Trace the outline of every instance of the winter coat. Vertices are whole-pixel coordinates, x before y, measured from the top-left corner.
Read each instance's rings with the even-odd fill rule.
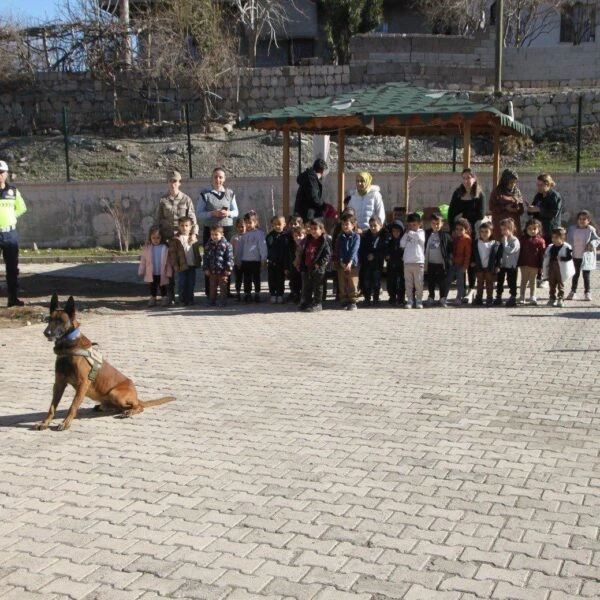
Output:
[[[272,230],[266,236],[267,256],[268,264],[275,265],[282,267],[286,267],[289,253],[288,246],[289,235],[286,231],[278,232]]]
[[[336,240],[334,254],[334,259],[337,263],[346,265],[350,262],[352,267],[357,267],[359,263],[359,254],[361,243],[361,236],[354,231],[349,233],[341,232]]]
[[[502,236],[500,230],[500,223],[503,219],[510,218],[514,220],[516,228],[515,234],[518,238],[522,233],[520,218],[524,211],[524,204],[520,192],[516,193],[511,193],[503,189],[501,185],[492,191],[490,196],[489,207],[492,217],[492,221],[494,229],[494,238],[500,240]]]
[[[201,266],[202,260],[200,250],[201,246],[200,242],[195,242],[191,245],[193,254],[193,265],[188,265],[186,254],[183,244],[179,238],[181,236],[174,236],[169,243],[169,258],[174,271],[177,273],[187,271],[190,266],[197,267]]]
[[[356,189],[351,192],[350,200],[348,204],[348,208],[354,208],[358,227],[364,231],[368,229],[369,225],[369,219],[372,217],[378,217],[383,225],[385,222],[385,210],[383,201],[379,186],[375,185],[371,185],[368,192],[363,196],[359,194]]]
[[[144,282],[149,283],[153,283],[153,272],[152,249],[153,245],[150,243],[146,243],[141,252],[138,274],[143,277]],[[165,244],[161,244],[162,249],[161,258],[160,286],[168,285],[169,281],[173,274],[173,270],[169,260],[169,252],[168,248]]]
[[[564,243],[558,252],[558,259],[561,276],[561,281],[564,283],[572,277],[575,273],[575,267],[572,258],[572,248],[569,243]],[[543,267],[543,276],[547,278],[550,264],[551,252],[554,247],[554,244],[550,244],[546,249],[544,256]]]
[[[581,269],[585,271],[596,270],[596,249],[600,242],[600,237],[595,229],[592,225],[588,225],[589,235],[586,244],[586,249],[583,254]],[[572,247],[574,242],[575,232],[577,229],[577,225],[571,225],[568,230],[567,235],[567,241]]]
[[[314,168],[310,167],[300,174],[297,178],[298,188],[295,201],[294,212],[301,216],[304,221],[315,218],[319,218],[323,216],[324,206],[322,195],[323,186]]]
[[[484,268],[482,264],[482,260],[479,248],[479,242],[483,240],[475,239],[473,241],[471,257],[471,264],[474,265],[475,272],[490,272],[494,273],[501,268],[503,245],[499,242],[491,239],[492,245],[488,262],[488,266]]]
[[[466,219],[470,224],[473,230],[477,221],[482,220],[484,213],[485,195],[477,183],[474,192],[468,192],[463,185],[459,186],[454,192],[451,199],[448,212],[448,221],[451,231],[454,227],[456,219],[461,217]]]
[[[402,236],[395,238],[392,236],[387,240],[386,249],[386,259],[388,267],[399,267],[403,266],[404,249],[401,245]]]
[[[544,239],[550,240],[552,229],[561,226],[563,205],[564,203],[562,197],[555,189],[551,189],[545,196],[541,193],[537,193],[532,201],[532,205],[539,208],[539,213],[535,213],[531,216],[537,217],[542,224]]]
[[[452,262],[452,240],[451,236],[448,232],[444,231],[440,231],[438,232],[440,239],[440,248],[442,256],[444,263],[444,267],[446,271],[449,269]],[[427,258],[427,245],[432,234],[433,230],[429,229],[425,231],[425,254]]]
[[[423,229],[418,229],[417,231],[407,230],[405,234],[401,237],[400,245],[404,250],[404,254],[403,259],[405,264],[424,264],[425,260],[425,233]]]
[[[219,241],[209,240],[206,245],[204,251],[204,270],[216,273],[231,272],[234,264],[233,251],[233,246],[223,236]]]
[[[468,268],[471,260],[472,242],[470,235],[465,234],[461,236],[454,236],[452,242],[452,264],[462,266],[466,271]]]
[[[359,261],[362,267],[369,264],[375,267],[382,268],[386,252],[386,247],[387,233],[385,229],[381,229],[376,235],[369,229],[362,234],[360,242],[359,255]],[[370,262],[367,257],[372,254],[373,258]]]
[[[543,262],[544,253],[546,246],[544,239],[539,235],[532,237],[525,233],[520,239],[520,250],[518,262],[518,266],[524,266],[534,268],[541,269]]]
[[[328,239],[325,235],[321,235],[314,258],[313,269],[322,274],[326,273],[327,266],[331,258],[332,252],[330,243]],[[308,242],[313,239],[311,235],[309,235],[305,238],[300,255],[300,271],[305,271],[309,269],[305,266],[306,251]]]
[[[514,237],[509,239],[505,238],[502,238],[501,243],[503,247],[502,252],[502,261],[501,268],[510,269],[516,269],[518,262],[520,250],[520,244],[518,238]]]

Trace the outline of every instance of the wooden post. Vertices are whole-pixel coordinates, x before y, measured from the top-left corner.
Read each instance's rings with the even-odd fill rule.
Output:
[[[344,158],[345,150],[345,134],[344,130],[340,128],[338,131],[338,171],[337,175],[338,193],[338,212],[340,215],[343,209],[343,205],[345,182],[345,156]]]
[[[498,184],[499,179],[500,167],[500,129],[499,125],[495,124],[493,128],[494,155],[493,158],[493,176],[492,189],[495,189]]]
[[[290,213],[290,174],[289,170],[290,166],[290,133],[288,128],[283,130],[283,162],[282,166],[283,176],[283,214],[287,217]]]
[[[410,194],[409,185],[409,130],[407,126],[405,129],[405,145],[404,168],[404,192],[405,206],[407,215],[409,211],[409,192]]]
[[[471,124],[469,121],[465,121],[464,125],[463,140],[463,169],[470,168],[471,164]]]

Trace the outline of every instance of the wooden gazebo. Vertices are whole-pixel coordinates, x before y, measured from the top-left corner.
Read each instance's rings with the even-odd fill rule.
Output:
[[[249,116],[240,122],[239,126],[257,129],[282,131],[284,140],[283,151],[283,208],[286,215],[290,211],[289,184],[290,132],[304,132],[316,134],[336,134],[338,143],[338,208],[341,209],[344,191],[345,171],[344,141],[346,136],[370,135],[381,136],[405,136],[404,185],[405,202],[408,206],[409,178],[409,141],[410,137],[450,136],[463,138],[463,164],[465,168],[471,166],[471,137],[475,135],[489,135],[494,141],[493,181],[497,183],[500,166],[500,137],[512,135],[531,135],[533,130],[491,106],[477,103],[458,97],[454,92],[430,90],[403,83],[389,83],[380,86],[351,91],[335,97],[328,97]]]

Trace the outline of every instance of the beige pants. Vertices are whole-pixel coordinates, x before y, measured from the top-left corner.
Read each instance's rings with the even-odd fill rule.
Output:
[[[422,302],[423,294],[424,268],[424,264],[416,263],[404,263],[404,269],[405,285],[407,301],[408,303],[412,303],[413,299],[417,302]]]
[[[530,293],[530,297],[535,297],[536,293],[536,282],[538,271],[536,267],[521,266],[520,269],[521,278],[520,287],[520,296],[523,297],[525,296],[525,292],[527,285],[529,285]]]
[[[358,268],[352,267],[350,271],[345,271],[342,267],[338,267],[337,269],[339,296],[341,303],[356,303],[358,286]]]

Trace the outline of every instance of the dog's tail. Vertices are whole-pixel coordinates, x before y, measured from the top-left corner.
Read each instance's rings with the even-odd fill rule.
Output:
[[[148,401],[140,401],[144,409],[145,408],[155,406],[167,403],[176,400],[176,398],[172,396],[168,396],[157,399]]]

